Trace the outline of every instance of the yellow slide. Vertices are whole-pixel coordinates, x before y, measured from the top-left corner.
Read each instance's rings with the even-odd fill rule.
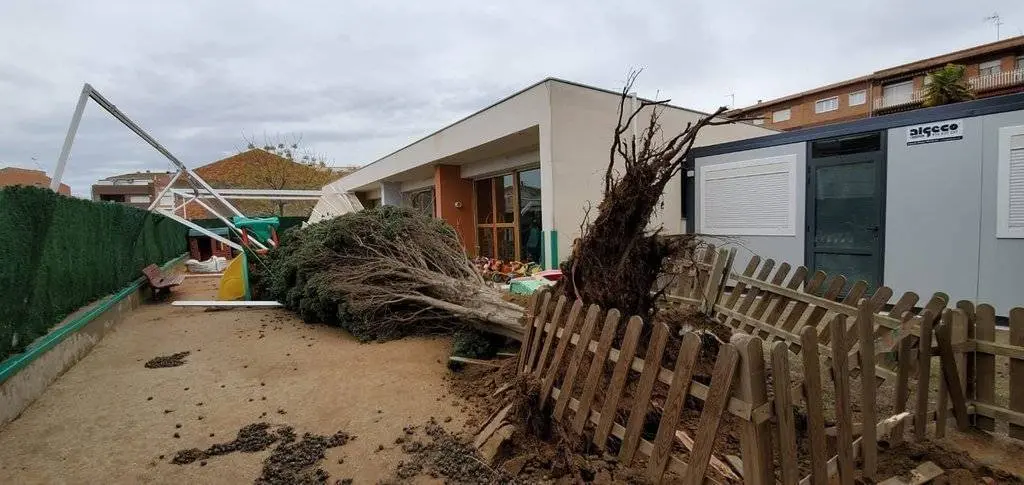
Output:
[[[247,299],[247,268],[245,254],[243,252],[231,260],[223,271],[218,292],[217,299],[221,301],[233,301]]]

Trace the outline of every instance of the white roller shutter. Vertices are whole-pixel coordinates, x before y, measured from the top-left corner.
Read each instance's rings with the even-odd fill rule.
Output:
[[[783,156],[699,167],[700,222],[698,232],[715,235],[763,235],[794,236],[796,215],[796,155]]]
[[[997,238],[1024,238],[1024,126],[1002,127],[1000,134],[997,200]]]

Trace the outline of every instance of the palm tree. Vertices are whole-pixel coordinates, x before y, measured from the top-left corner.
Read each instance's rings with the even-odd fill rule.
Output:
[[[972,89],[967,82],[965,65],[947,64],[946,66],[927,75],[924,92],[924,106],[935,106],[969,100],[975,97]]]

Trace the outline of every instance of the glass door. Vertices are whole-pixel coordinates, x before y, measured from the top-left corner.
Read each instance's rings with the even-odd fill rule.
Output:
[[[830,274],[844,274],[848,282],[844,294],[855,281],[864,280],[869,284],[870,291],[882,285],[885,180],[884,175],[884,152],[880,150],[857,153],[842,153],[845,149],[809,157],[807,196],[808,204],[806,237],[808,266],[812,271],[820,270]]]
[[[543,259],[543,239],[541,209],[540,169],[532,169],[480,180],[474,182],[477,237],[477,255],[501,260],[542,263]]]
[[[514,174],[501,176],[475,181],[475,200],[477,216],[478,255],[508,261],[516,260],[519,253],[517,201],[518,194],[514,182]]]

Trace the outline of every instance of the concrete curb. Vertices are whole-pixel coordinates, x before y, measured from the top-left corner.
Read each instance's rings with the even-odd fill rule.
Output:
[[[45,392],[46,388],[62,374],[83,358],[102,338],[105,334],[122,321],[127,313],[137,308],[143,302],[143,292],[147,289],[144,277],[140,277],[118,292],[97,301],[77,311],[68,317],[55,329],[29,346],[24,352],[12,356],[0,363],[0,427],[17,418],[31,403]],[[165,269],[181,263],[188,255],[182,255],[162,265]]]

